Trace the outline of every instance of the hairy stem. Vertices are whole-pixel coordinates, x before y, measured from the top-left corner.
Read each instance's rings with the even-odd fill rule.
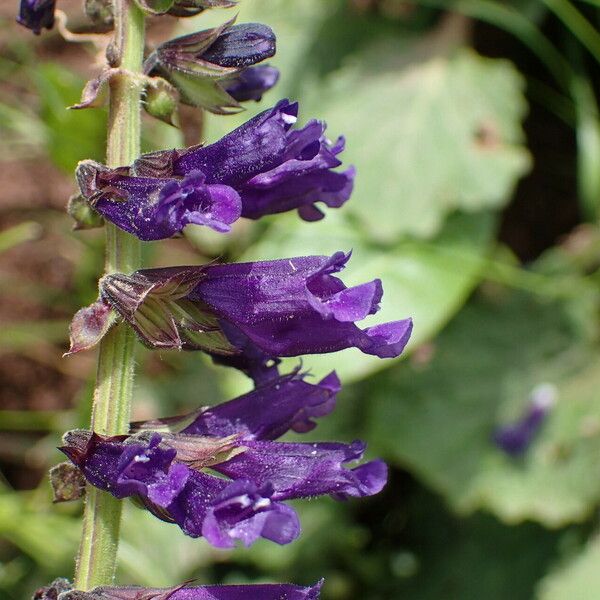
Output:
[[[141,71],[144,43],[144,15],[132,0],[114,0],[116,54],[124,72],[112,78],[110,85],[110,101],[107,146],[107,164],[112,167],[130,164],[139,154],[141,126],[140,103],[141,86],[135,75]],[[102,340],[99,353],[92,417],[92,429],[100,434],[111,435],[127,433],[133,387],[135,338],[132,330],[122,324],[113,328]],[[113,583],[116,566],[122,503],[107,493],[88,485],[82,535],[76,567],[75,585],[77,589],[86,591],[96,586]],[[132,236],[120,230],[110,223],[106,223],[106,272],[131,272],[140,267],[140,242]]]

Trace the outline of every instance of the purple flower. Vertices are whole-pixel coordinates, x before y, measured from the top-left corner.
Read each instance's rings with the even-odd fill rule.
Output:
[[[85,176],[98,192],[94,194],[93,205],[96,211],[122,229],[146,241],[164,239],[180,233],[188,224],[205,225],[219,232],[230,231],[230,225],[241,216],[241,201],[238,193],[230,187],[218,184],[207,184],[204,174],[200,170],[193,171],[182,179],[170,178],[132,177],[122,174],[122,170],[110,170],[90,161],[85,161],[78,166],[78,177]]]
[[[258,115],[214,144],[204,147],[191,148],[181,153],[172,162],[173,174],[184,175],[197,168],[206,173],[208,182],[218,181],[234,187],[239,192],[242,199],[242,216],[253,219],[298,208],[301,217],[306,220],[317,220],[324,215],[313,205],[317,202],[322,202],[330,207],[339,207],[349,199],[353,186],[354,172],[352,168],[342,172],[333,171],[342,164],[338,157],[344,147],[344,141],[341,137],[333,146],[324,135],[326,124],[311,119],[302,129],[292,130],[291,126],[297,121],[298,104],[283,100],[274,107]]]
[[[302,433],[312,430],[316,425],[313,419],[329,414],[335,407],[336,396],[340,389],[340,382],[334,371],[314,385],[304,381],[305,375],[295,371],[287,375],[281,376],[246,394],[227,402],[178,417],[157,420],[134,424],[132,430],[163,430],[166,426],[169,430],[191,435],[211,436],[222,438],[233,435],[245,440],[274,440],[290,430]]]
[[[333,145],[324,136],[325,124],[313,120],[301,129],[290,129],[297,117],[298,105],[284,100],[246,123],[214,144],[181,150],[162,151],[142,156],[129,168],[110,169],[92,161],[83,161],[77,168],[77,178],[83,197],[108,220],[144,240],[162,239],[180,231],[188,224],[207,219],[210,226],[223,232],[239,215],[256,220],[262,216],[297,209],[304,220],[316,220],[324,215],[314,204],[321,202],[330,207],[340,207],[351,195],[355,170],[334,171],[342,164],[338,157],[345,145],[342,137]],[[171,199],[166,209],[161,208],[167,199],[162,191],[165,186],[176,190],[177,181],[187,192],[176,194],[177,209],[171,210]]]
[[[321,581],[310,587],[303,587],[290,584],[274,584],[195,586],[185,584],[171,588],[144,588],[137,586],[111,587],[107,586],[97,587],[87,592],[73,590],[71,585],[66,579],[57,579],[51,585],[38,590],[34,596],[34,600],[97,600],[250,600],[318,600],[323,581]]]
[[[328,494],[333,495],[340,500],[349,497],[362,497],[376,494],[382,490],[387,480],[387,467],[383,461],[379,460],[372,461],[351,469],[345,468],[344,464],[360,460],[366,447],[364,443],[356,441],[351,444],[333,443],[290,443],[270,441],[244,440],[243,444],[245,451],[232,457],[228,461],[214,465],[213,469],[235,480],[249,478],[255,486],[273,486],[272,498],[279,501],[300,498],[307,498]]]
[[[278,366],[282,360],[272,356],[260,348],[236,328],[221,320],[220,325],[224,334],[229,342],[236,348],[237,352],[225,355],[209,352],[215,364],[234,368],[240,370],[253,380],[255,386],[260,386],[280,376]]]
[[[235,434],[224,438],[199,435],[144,432],[131,436],[102,437],[90,432],[78,431],[66,433],[64,446],[60,448],[81,471],[89,483],[119,498],[136,497],[157,517],[177,524],[190,537],[202,536],[217,547],[232,547],[238,539],[248,547],[261,536],[282,545],[294,541],[301,531],[296,512],[282,501],[328,494],[338,499],[372,495],[380,491],[388,478],[384,462],[374,461],[349,469],[345,464],[361,460],[365,446],[359,442],[351,444],[321,443],[305,444],[255,440],[245,437],[245,425],[241,422]],[[225,475],[228,479],[210,474],[207,469]]]
[[[497,428],[493,436],[494,441],[499,448],[509,455],[516,456],[523,454],[531,444],[546,418],[551,408],[556,403],[556,389],[550,385],[543,385],[537,388],[533,392],[525,412],[518,421]]]
[[[133,326],[142,340],[151,347],[201,348],[203,323],[195,321],[190,312],[195,309],[199,320],[204,315],[219,324],[226,323],[228,328],[220,327],[221,335],[226,336],[230,346],[221,345],[218,351],[213,351],[206,343],[203,347],[213,354],[235,355],[240,336],[244,336],[261,351],[272,357],[284,357],[333,352],[352,347],[381,358],[396,357],[403,351],[412,331],[412,321],[408,319],[386,323],[363,329],[356,327],[355,322],[377,312],[383,292],[381,281],[377,279],[349,289],[333,274],[343,269],[350,255],[339,252],[331,256],[314,256],[259,262],[143,270],[128,276],[112,273],[100,281],[100,297]],[[191,332],[198,334],[193,344],[182,339]],[[176,280],[181,283],[183,291],[178,290]],[[238,335],[230,336],[233,329]]]
[[[268,65],[257,66],[249,67],[233,78],[223,82],[223,86],[226,92],[234,98],[237,102],[241,102],[253,100],[259,102],[262,98],[263,94],[275,86],[279,78],[279,70]]]
[[[54,15],[56,0],[21,0],[19,14],[16,20],[18,23],[31,30],[38,36],[43,28],[51,29],[54,24]]]
[[[149,434],[149,438],[102,437],[90,432],[76,431],[65,435],[65,446],[60,448],[81,471],[89,483],[119,498],[136,497],[157,517],[176,524],[190,537],[204,537],[216,547],[232,547],[238,539],[248,546],[261,537],[283,544],[289,543],[299,535],[300,528],[295,512],[284,504],[271,500],[273,490],[268,485],[260,489],[248,480],[230,481],[202,472],[198,469],[215,459],[221,451],[232,450],[231,442],[215,441],[216,446],[212,448],[209,440],[201,440],[196,444],[193,467],[174,461],[177,451],[160,443],[163,439],[157,434]]]

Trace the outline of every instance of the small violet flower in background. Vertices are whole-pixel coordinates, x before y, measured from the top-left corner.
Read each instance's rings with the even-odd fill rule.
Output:
[[[513,423],[498,427],[494,433],[493,438],[496,445],[508,455],[517,456],[522,454],[528,449],[541,427],[551,409],[556,404],[557,392],[555,386],[545,384],[537,387],[532,393],[524,413],[522,417]]]
[[[312,120],[301,129],[290,129],[297,119],[298,105],[285,100],[255,117],[214,144],[179,150],[161,151],[142,156],[129,168],[110,169],[93,161],[84,161],[78,166],[77,177],[82,196],[106,219],[143,240],[155,240],[173,236],[190,223],[205,224],[223,232],[240,216],[253,219],[266,215],[297,209],[302,218],[308,221],[322,219],[323,213],[314,205],[319,202],[334,208],[341,207],[349,198],[353,188],[354,170],[334,171],[342,164],[338,157],[345,145],[342,137],[333,146],[324,136],[325,124]]]
[[[193,586],[189,584],[185,584],[171,588],[144,588],[137,586],[114,587],[104,586],[95,588],[87,592],[73,590],[70,582],[64,579],[57,579],[49,586],[39,589],[32,600],[211,600],[318,600],[322,581],[310,587],[304,587],[288,584],[221,585],[205,586]]]
[[[34,32],[37,36],[43,28],[51,29],[54,24],[54,15],[56,0],[21,0],[20,5],[19,14],[16,20],[20,24]]]
[[[62,450],[92,485],[109,492],[118,498],[136,496],[156,517],[178,524],[184,532],[192,537],[203,536],[216,547],[232,547],[237,539],[250,546],[259,536],[283,545],[292,541],[301,533],[296,512],[282,502],[292,499],[329,495],[337,499],[368,496],[378,493],[387,481],[387,467],[381,460],[374,460],[350,469],[344,465],[362,459],[365,448],[364,443],[297,443],[272,441],[289,430],[308,431],[314,426],[312,418],[330,413],[340,384],[334,372],[315,385],[308,384],[295,372],[227,403],[180,417],[135,424],[131,428],[139,433],[129,436],[103,437],[91,432],[77,430],[66,434]],[[210,474],[206,469],[227,477],[227,479]]]

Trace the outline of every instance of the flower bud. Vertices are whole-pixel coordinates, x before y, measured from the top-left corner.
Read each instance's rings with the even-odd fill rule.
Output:
[[[226,91],[227,84],[249,86],[238,80],[250,67],[274,55],[276,42],[274,33],[270,28],[262,24],[252,23],[234,26],[230,21],[219,27],[176,38],[161,45],[149,56],[144,65],[145,72],[150,75],[161,75],[180,91],[183,102],[191,105],[200,106],[212,112],[223,113],[239,110],[240,106],[235,96]],[[260,90],[249,95],[243,89],[239,96],[254,99],[275,84],[277,77],[271,72],[267,83],[261,78],[253,77],[250,85],[254,87],[258,86]]]
[[[50,483],[53,493],[53,503],[60,503],[79,499],[84,496],[85,486],[85,479],[77,468],[71,463],[67,462],[63,462],[51,468],[49,472]]]
[[[84,7],[85,12],[89,19],[96,25],[113,28],[112,27],[114,23],[113,6],[112,0],[85,0]]]
[[[19,14],[16,20],[20,24],[33,31],[36,35],[40,35],[42,28],[52,29],[54,22],[55,0],[21,0]]]
[[[179,94],[176,88],[175,88],[165,80],[157,77],[158,78],[148,78],[148,86],[146,87],[144,107],[148,114],[171,125],[176,126],[178,119],[177,114]]]
[[[102,216],[92,208],[85,198],[80,194],[75,194],[69,198],[67,206],[67,213],[75,220],[74,229],[79,230],[98,228],[103,226],[104,220]]]

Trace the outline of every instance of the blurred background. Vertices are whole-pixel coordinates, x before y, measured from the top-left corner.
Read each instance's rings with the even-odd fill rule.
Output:
[[[370,457],[383,456],[391,466],[391,480],[382,495],[341,504],[327,498],[297,503],[305,531],[298,543],[282,548],[261,540],[252,548],[220,552],[127,504],[119,564],[119,582],[163,586],[194,578],[201,582],[291,581],[306,584],[325,576],[324,600],[480,600],[597,600],[600,596],[600,543],[598,515],[600,500],[600,124],[597,107],[600,53],[600,1],[590,0],[240,0],[238,22],[257,21],[271,25],[278,36],[278,55],[270,62],[283,72],[279,85],[242,115],[218,117],[184,109],[181,131],[147,118],[144,129],[144,151],[213,140],[286,95],[300,101],[302,122],[313,117],[327,120],[329,136],[347,135],[345,163],[357,165],[357,186],[351,202],[319,223],[305,224],[294,214],[238,224],[231,237],[190,230],[186,239],[144,244],[145,265],[196,264],[219,257],[229,260],[262,259],[354,249],[344,280],[351,284],[380,276],[384,282],[383,310],[371,322],[414,316],[415,330],[409,351],[402,361],[374,361],[354,350],[303,361],[315,376],[336,368],[345,385],[335,413],[322,421],[308,439],[368,440]],[[55,448],[64,430],[88,424],[96,352],[64,358],[71,315],[96,297],[96,282],[103,265],[103,231],[75,232],[63,208],[75,188],[72,173],[79,159],[104,157],[105,110],[65,111],[77,100],[84,82],[99,70],[106,40],[98,36],[67,44],[56,29],[37,38],[14,23],[17,1],[0,4],[0,599],[21,600],[56,576],[71,576],[78,539],[82,504],[52,505],[46,472],[63,457]],[[135,419],[172,414],[233,397],[249,388],[249,382],[195,354],[139,351]],[[166,17],[150,21],[149,46],[181,32],[208,28],[231,17],[231,11],[215,11],[184,22]],[[80,0],[58,0],[72,30],[84,29]],[[517,450],[497,441],[500,427],[521,422],[523,437]],[[535,427],[522,420],[532,409],[540,414]]]

